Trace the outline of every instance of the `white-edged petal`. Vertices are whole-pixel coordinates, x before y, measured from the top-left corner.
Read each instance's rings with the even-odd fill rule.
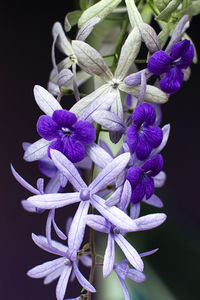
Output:
[[[95,25],[100,22],[101,19],[99,17],[95,17],[91,19],[82,26],[78,33],[76,37],[76,40],[84,41],[90,34],[92,31]]]
[[[61,52],[65,53],[64,54],[69,56],[74,54],[71,44],[66,37],[62,27],[60,23],[59,22],[55,22],[52,29],[52,33],[55,40],[57,37],[57,45]]]
[[[154,187],[157,188],[161,187],[165,184],[166,178],[166,173],[163,171],[162,171],[153,178],[154,182]]]
[[[103,149],[103,148],[98,145],[94,143],[90,144],[92,145],[87,145],[86,148],[86,152],[87,154],[93,162],[101,168],[103,168],[114,159]]]

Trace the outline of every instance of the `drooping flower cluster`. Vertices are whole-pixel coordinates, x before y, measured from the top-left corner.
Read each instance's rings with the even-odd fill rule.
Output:
[[[50,179],[44,187],[44,179],[39,177],[36,189],[27,182],[11,167],[13,174],[19,183],[34,195],[22,201],[23,208],[31,212],[42,213],[45,209],[49,211],[46,224],[46,236],[32,234],[33,242],[40,248],[57,256],[54,260],[46,262],[29,270],[27,274],[34,278],[44,278],[45,285],[57,279],[56,294],[57,300],[63,300],[68,292],[69,279],[78,281],[80,286],[74,299],[91,299],[91,294],[96,292],[93,282],[94,267],[102,267],[103,276],[108,277],[112,271],[116,273],[122,287],[126,300],[131,299],[124,281],[129,278],[137,282],[145,281],[143,257],[155,253],[157,249],[140,254],[126,239],[126,233],[152,229],[162,224],[167,216],[163,213],[156,213],[140,216],[140,208],[142,202],[161,208],[164,204],[154,193],[155,188],[163,186],[166,178],[163,168],[163,159],[160,153],[167,143],[170,128],[169,124],[161,128],[160,125],[162,117],[160,105],[168,101],[168,95],[163,92],[174,93],[179,89],[183,79],[183,69],[187,68],[192,61],[194,53],[192,44],[187,40],[180,41],[188,25],[188,17],[184,15],[171,35],[169,44],[165,51],[161,50],[165,43],[159,40],[153,28],[143,21],[134,1],[126,0],[126,7],[120,8],[123,14],[128,12],[131,28],[130,32],[126,19],[117,47],[115,29],[108,44],[102,30],[102,20],[111,12],[116,13],[114,9],[121,2],[117,0],[102,0],[84,10],[78,21],[79,31],[74,41],[69,42],[60,23],[54,23],[53,34],[52,60],[54,68],[51,73],[47,91],[40,86],[35,86],[34,91],[35,99],[40,108],[46,115],[41,116],[37,123],[37,131],[42,138],[32,144],[24,143],[24,159],[29,162],[38,161],[41,173]],[[56,210],[75,203],[79,203],[74,216],[68,219],[65,233],[58,228],[55,218]],[[94,239],[92,234],[96,231],[107,234],[107,244],[103,258],[94,252]],[[138,71],[135,62],[143,40],[151,55],[146,69]],[[95,27],[102,32],[100,43],[101,54],[85,41]],[[77,102],[67,112],[60,104],[60,99],[69,93],[73,93]],[[81,98],[80,89],[81,84],[92,78],[95,87],[93,92]],[[164,75],[160,82],[160,88],[146,83],[152,74]],[[57,65],[55,57],[55,45],[67,56]],[[126,258],[118,263],[115,253],[115,242],[120,247]],[[79,262],[90,269],[89,280],[79,270]],[[84,242],[85,230],[90,230],[90,238],[88,243]],[[89,170],[90,176],[84,181],[81,175],[84,170]],[[52,227],[58,237],[63,243],[52,239]],[[71,25],[66,16],[65,30],[69,32]],[[107,63],[103,56],[112,58],[110,69]],[[66,192],[65,186],[72,187],[72,192]],[[101,257],[101,262],[97,264],[97,257]],[[125,105],[123,100],[124,92],[126,96]],[[132,74],[128,73],[133,69],[137,70]],[[81,70],[77,72],[77,64]],[[171,50],[171,56],[167,55]]]

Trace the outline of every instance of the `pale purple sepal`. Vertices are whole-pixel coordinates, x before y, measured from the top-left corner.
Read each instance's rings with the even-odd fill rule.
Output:
[[[67,236],[68,235],[72,221],[73,221],[73,218],[71,217],[69,217],[66,222],[66,227],[65,225],[66,231]]]
[[[115,234],[114,238],[117,243],[130,263],[130,264],[138,270],[141,271],[143,271],[144,265],[141,259],[139,254],[138,253],[130,243],[120,234],[116,235]]]
[[[64,269],[58,281],[56,288],[56,294],[57,300],[63,300],[64,298],[64,297],[66,290],[70,274],[71,274],[72,267],[71,265],[67,265]]]
[[[56,241],[52,240],[51,241],[51,246],[48,242],[46,237],[42,236],[38,236],[33,233],[32,234],[32,238],[35,244],[42,249],[50,253],[62,256],[65,256],[66,252],[68,248],[68,247]]]
[[[110,224],[104,217],[97,215],[89,215],[86,217],[86,221],[87,225],[96,231],[102,232],[104,233],[108,233],[106,234],[110,233],[110,228],[111,228]]]
[[[49,213],[49,214],[51,221],[50,221],[52,224],[57,235],[60,239],[65,240],[67,239],[66,235],[59,229],[55,221],[55,209],[52,209]],[[51,227],[51,224],[50,225]],[[46,235],[47,237],[47,234]]]
[[[92,195],[91,200],[92,205],[99,211],[101,215],[102,215],[114,225],[126,231],[135,231],[137,228],[135,222],[122,211],[118,208],[114,206],[110,207],[108,207],[103,199],[96,195]]]
[[[87,187],[85,183],[81,177],[78,171],[70,160],[67,159],[67,157],[58,151],[56,150],[51,150],[51,156],[56,166],[62,173],[71,183],[78,192],[81,188],[85,188]]]
[[[110,233],[109,235],[108,233],[108,237],[106,250],[104,255],[103,270],[103,277],[105,278],[109,276],[112,271],[114,266],[115,256],[115,249],[114,240]]]
[[[46,186],[45,191],[46,194],[55,193],[57,193],[59,190],[61,186],[60,178],[60,174],[61,174],[58,170],[55,176],[56,177],[51,178]]]
[[[98,97],[90,104],[88,106],[84,111],[80,117],[80,118],[78,119],[83,120],[90,122],[93,122],[92,114],[96,111],[103,110],[108,110],[112,104],[113,102],[116,98],[116,93],[108,93],[105,95],[101,95]]]
[[[141,84],[141,77],[142,73],[145,73],[146,80],[150,78],[153,74],[146,68],[147,69],[144,69],[138,72],[128,75],[124,80],[125,84],[129,86],[135,86]]]
[[[144,273],[141,272],[133,269],[129,269],[127,276],[128,278],[138,283],[139,283],[143,282],[146,278],[146,275],[145,277]]]
[[[39,160],[44,157],[47,153],[48,152],[48,148],[52,141],[48,141],[42,138],[38,140],[32,144],[25,150],[24,157],[23,157],[25,161],[31,162],[34,161]]]
[[[170,131],[170,124],[166,124],[168,125],[163,126],[162,130],[163,132],[163,138],[161,143],[157,148],[153,149],[150,156],[152,157],[152,156],[156,155],[156,154],[161,152],[165,146],[168,140]]]
[[[165,50],[165,52],[169,54],[173,45],[179,41],[184,33],[189,27],[189,17],[188,15],[184,15],[180,20],[177,25],[173,33],[172,34],[171,38]]]
[[[90,203],[88,202],[90,201],[81,201],[71,224],[68,236],[68,244],[69,248],[79,250],[81,244],[83,240],[86,225],[85,218],[87,215]]]
[[[160,249],[158,248],[154,249],[150,251],[148,251],[141,253],[140,252],[140,257],[145,257],[151,255],[155,253]]]
[[[113,155],[113,154],[110,148],[106,142],[102,140],[100,140],[100,145],[110,156],[114,158]]]
[[[139,218],[134,220],[136,224],[138,227],[138,231],[147,230],[154,228],[160,225],[165,221],[167,217],[166,214],[162,213],[157,213],[153,214],[150,214]]]
[[[122,278],[117,274],[119,280],[121,284],[125,299],[126,300],[130,300],[130,296],[127,288]]]
[[[137,203],[132,204],[131,202],[130,211],[130,216],[133,220],[138,218],[140,214],[141,204],[139,201],[138,203]]]
[[[101,168],[103,168],[114,159],[102,148],[98,145],[94,143],[93,144],[86,146],[86,150],[87,154],[93,162]]]
[[[118,206],[121,210],[126,211],[127,208],[129,204],[131,196],[132,191],[131,186],[128,180],[126,180],[123,186],[123,188],[120,201],[118,205]]]
[[[82,26],[78,33],[76,37],[76,40],[84,41],[90,34],[92,31],[95,25],[101,21],[102,20],[98,17],[94,17],[91,19]]]
[[[35,206],[36,207],[44,209],[48,209],[57,208],[69,205],[80,201],[79,192],[75,192],[73,193],[64,193],[48,194],[38,195],[29,197],[27,200],[30,204]]]
[[[31,185],[20,176],[16,171],[12,165],[12,164],[10,165],[12,173],[16,180],[26,189],[32,193],[37,195],[41,193]]]
[[[92,191],[92,193],[94,193],[98,192],[98,191],[109,183],[111,182],[121,173],[128,163],[130,159],[130,153],[125,153],[120,155],[107,165],[92,182],[89,187]]]
[[[99,111],[95,111],[92,115],[92,117],[94,121],[110,131],[114,131],[122,133],[124,133],[125,129],[125,125],[123,121],[114,113],[109,111],[103,110],[97,110]]]
[[[120,187],[116,189],[110,197],[105,201],[106,205],[110,207],[111,206],[113,206],[117,204],[120,200],[122,192],[123,186],[120,186]],[[122,208],[118,206],[120,209]]]
[[[46,285],[57,279],[61,274],[65,268],[65,265],[62,265],[61,267],[55,270],[51,273],[45,277],[43,283]]]
[[[37,189],[39,190],[40,194],[43,194],[44,192],[44,178],[38,178],[37,181],[36,186],[37,184]]]
[[[71,80],[74,75],[73,74],[69,69],[63,69],[58,75],[58,85],[61,90],[62,86],[66,85],[69,80]]]
[[[147,204],[160,208],[164,207],[163,206],[163,203],[157,195],[153,194],[149,199],[146,199],[145,197],[143,198],[145,199],[141,200]]]
[[[153,178],[154,182],[154,186],[155,188],[159,188],[163,186],[165,184],[166,178],[166,173],[163,171],[162,171]]]
[[[27,274],[29,277],[36,278],[41,278],[46,276],[52,272],[56,269],[60,268],[63,264],[66,259],[67,258],[62,257],[60,258],[58,258],[51,261],[46,262],[31,269],[27,272]]]
[[[92,162],[90,158],[89,157],[85,157],[83,160],[77,163],[75,163],[75,165],[78,169],[79,168],[90,170],[92,165]]]
[[[80,260],[84,266],[89,267],[93,266],[92,265],[92,258],[89,256],[85,254],[83,254],[80,258]]]
[[[82,287],[84,287],[86,290],[91,292],[94,293],[96,292],[96,290],[89,282],[80,272],[76,263],[75,261],[73,264],[74,271],[77,279]]]
[[[138,103],[142,103],[144,100],[146,92],[147,81],[145,73],[145,69],[143,72],[142,70],[141,77],[141,83],[140,90],[138,98]]]
[[[41,213],[43,212],[42,208],[41,210],[37,208],[26,200],[22,200],[21,203],[22,207],[27,211],[29,212],[40,213],[41,211]]]

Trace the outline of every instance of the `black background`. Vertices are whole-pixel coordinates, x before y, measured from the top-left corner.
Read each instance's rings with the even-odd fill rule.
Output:
[[[37,164],[28,164],[22,160],[23,153],[21,145],[23,141],[33,142],[38,139],[35,127],[36,121],[41,113],[34,100],[32,90],[34,85],[38,84],[46,87],[50,70],[52,69],[50,52],[52,40],[51,29],[54,22],[59,21],[63,23],[66,12],[75,8],[75,0],[72,4],[67,1],[15,1],[9,2],[1,1],[0,24],[1,39],[0,54],[0,89],[1,93],[0,108],[1,166],[0,233],[0,275],[0,300],[16,300],[55,299],[55,284],[51,284],[48,288],[43,286],[42,280],[34,280],[26,277],[26,271],[32,267],[47,260],[47,254],[34,246],[31,240],[31,232],[44,234],[45,216],[29,214],[22,209],[20,201],[30,195],[13,179],[8,165],[12,162],[17,170],[30,182],[34,184],[38,175]],[[166,186],[159,192],[166,206],[162,211],[168,214],[167,222],[154,233],[152,238],[151,231],[144,236],[146,249],[150,249],[158,246],[161,250],[159,255],[149,258],[148,260],[174,294],[177,299],[198,299],[199,291],[200,240],[199,236],[200,222],[199,212],[200,206],[199,191],[200,187],[199,162],[200,147],[199,138],[200,121],[199,88],[199,74],[200,68],[198,64],[192,66],[192,75],[189,81],[183,85],[181,90],[170,98],[169,102],[163,106],[163,124],[171,122],[171,133],[169,141],[163,153],[165,161],[165,169],[168,177]],[[199,23],[199,17],[195,17],[188,32],[197,46],[199,37],[198,29]],[[71,295],[76,296],[74,290]]]

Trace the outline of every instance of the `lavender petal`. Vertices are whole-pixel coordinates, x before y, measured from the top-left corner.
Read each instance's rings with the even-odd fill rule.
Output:
[[[141,204],[140,202],[136,203],[131,204],[130,209],[130,216],[133,220],[138,218],[140,214]]]
[[[143,198],[145,199],[141,200],[147,204],[160,208],[164,207],[163,206],[163,203],[160,199],[159,197],[154,194],[148,199]]]
[[[58,281],[56,288],[56,294],[57,300],[63,300],[64,298],[64,297],[66,290],[70,274],[71,274],[72,266],[70,265],[66,265],[66,266],[61,275]]]
[[[94,143],[93,144],[86,146],[86,151],[91,160],[97,165],[101,168],[104,168],[108,163],[112,162],[113,158],[111,157],[109,153],[106,152],[103,148],[98,145]]]
[[[46,262],[31,269],[27,272],[27,274],[29,277],[36,278],[41,278],[46,276],[56,269],[61,267],[66,259],[67,258],[60,257],[62,258],[58,258],[51,261]]]
[[[108,237],[106,250],[104,255],[103,270],[103,277],[105,278],[109,276],[112,271],[114,266],[115,256],[115,246],[113,236],[112,238],[111,234],[108,234]]]
[[[96,290],[89,282],[81,273],[79,270],[77,265],[75,261],[73,264],[74,271],[77,279],[82,287],[86,289],[86,290],[91,292],[94,293],[96,292]]]
[[[166,178],[166,173],[163,171],[162,171],[156,175],[153,179],[154,180],[154,184],[155,188],[157,188],[161,187],[165,184]]]
[[[136,282],[139,283],[143,282],[146,278],[146,276],[144,275],[145,274],[137,270],[131,269],[129,269],[127,277]]]
[[[86,217],[86,221],[87,225],[96,231],[97,231],[109,234],[110,230],[110,228],[111,228],[109,223],[104,217],[97,215],[89,215]]]
[[[93,120],[97,123],[101,125],[105,128],[111,131],[116,131],[122,133],[124,133],[125,129],[125,125],[123,121],[114,113],[109,111],[103,110],[97,110],[99,111],[95,111],[92,115]]]
[[[48,243],[47,238],[46,238],[43,236],[38,236],[33,233],[32,234],[32,238],[35,244],[42,249],[50,253],[62,256],[65,256],[66,252],[68,248],[60,243],[56,241],[51,240],[51,245]]]
[[[42,158],[47,154],[48,148],[51,143],[51,141],[48,141],[44,139],[40,139],[29,146],[26,150],[24,154],[24,160],[30,162],[38,160]]]
[[[150,214],[139,218],[134,220],[138,228],[137,232],[138,231],[148,230],[159,226],[160,225],[166,220],[167,216],[163,213],[156,213],[154,214]]]
[[[126,180],[124,184],[123,189],[121,194],[121,198],[119,203],[118,206],[121,210],[126,211],[127,208],[130,202],[131,196],[132,191],[131,186],[128,180]]]

